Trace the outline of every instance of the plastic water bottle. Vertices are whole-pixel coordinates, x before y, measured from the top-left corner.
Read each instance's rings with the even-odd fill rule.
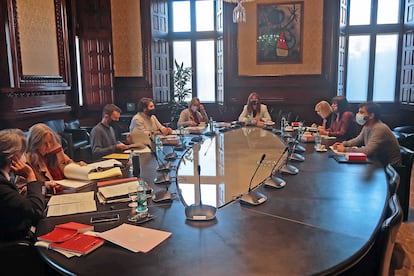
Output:
[[[133,163],[134,152],[133,149],[130,149],[129,160],[129,172],[130,176],[132,176],[134,172]]]
[[[158,135],[156,136],[155,137],[155,141],[156,151],[159,152],[157,151],[162,151],[163,147],[160,137]]]
[[[212,117],[210,117],[209,122],[209,132],[212,133],[214,132],[214,123]]]
[[[302,137],[304,131],[303,122],[299,122],[298,131],[298,140],[300,141]]]
[[[180,144],[184,144],[184,139],[185,131],[182,125],[179,130],[179,132]]]
[[[281,119],[281,124],[280,128],[281,132],[284,132],[286,124],[286,118],[283,116]]]
[[[139,179],[138,183],[137,200],[138,205],[137,208],[137,212],[139,213],[143,213],[148,211],[147,202],[146,190],[145,183],[142,179]]]
[[[320,132],[316,132],[314,136],[315,138],[315,149],[319,149],[321,146],[322,139],[319,133]]]

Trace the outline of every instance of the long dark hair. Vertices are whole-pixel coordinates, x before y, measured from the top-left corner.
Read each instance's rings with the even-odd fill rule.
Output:
[[[332,98],[332,104],[336,103],[337,104],[338,114],[339,114],[338,117],[340,118],[344,112],[349,111],[349,105],[347,99],[343,96],[336,96]]]
[[[257,105],[258,107],[256,111],[258,113],[260,113],[260,106],[261,104],[259,95],[255,92],[253,92],[248,96],[247,103],[247,110],[249,113],[253,112],[252,104],[251,103],[251,99],[252,97],[256,97],[257,99]]]

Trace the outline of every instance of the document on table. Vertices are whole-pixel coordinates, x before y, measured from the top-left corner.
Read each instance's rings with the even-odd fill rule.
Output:
[[[147,147],[145,147],[141,149],[135,148],[133,148],[134,152],[134,155],[137,155],[141,153],[149,153],[152,151]],[[122,153],[126,153],[128,154],[132,151],[129,149],[127,150],[126,150]]]
[[[97,235],[102,238],[127,249],[133,252],[143,252],[145,253],[149,251],[172,235],[172,233],[133,225],[125,224],[125,223],[117,227],[98,234]]]
[[[71,163],[65,166],[64,170],[64,174],[66,178],[70,179],[81,180],[94,180],[112,177],[117,177],[115,176],[123,175],[119,167],[123,164],[119,161],[114,159],[110,159],[104,161],[92,163],[85,166],[82,166],[76,163]]]
[[[96,203],[94,199],[94,190],[89,192],[58,195],[55,195],[50,198],[48,205],[47,217],[64,215],[88,212],[97,211]]]
[[[58,180],[55,182],[62,186],[68,188],[76,189],[77,190],[82,188],[88,185],[93,183],[93,181],[87,180],[83,180],[65,179],[61,179],[63,180]]]

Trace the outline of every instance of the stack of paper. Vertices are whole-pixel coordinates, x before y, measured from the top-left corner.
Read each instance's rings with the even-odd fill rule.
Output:
[[[130,201],[129,197],[128,196],[128,191],[129,187],[138,187],[138,180],[136,179],[134,180],[122,183],[112,185],[100,186],[98,190],[97,196],[99,201],[103,204],[107,203],[124,202]]]
[[[112,177],[116,177],[123,176],[119,166],[123,164],[119,161],[114,159],[88,164],[87,166],[82,166],[76,163],[71,163],[65,166],[64,170],[64,174],[67,179],[80,180],[86,181],[103,179]]]
[[[97,211],[96,203],[94,199],[94,191],[82,193],[77,193],[58,195],[53,195],[48,202],[48,206],[47,217],[56,216],[60,216],[70,214],[74,214],[79,213]]]
[[[100,237],[115,244],[119,245],[133,252],[142,252],[146,253],[148,252],[172,235],[172,233],[143,227],[127,224],[123,224],[108,231],[96,234]]]
[[[79,256],[85,255],[89,253],[104,244],[104,240],[98,237],[95,235],[86,235],[86,232],[91,231],[95,228],[91,225],[88,225],[75,222],[69,222],[62,224],[56,225],[54,229],[50,232],[37,238],[38,240],[35,245],[52,249],[68,257]]]

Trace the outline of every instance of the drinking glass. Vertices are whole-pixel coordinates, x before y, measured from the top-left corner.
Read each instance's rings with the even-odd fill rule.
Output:
[[[138,206],[137,199],[138,187],[134,185],[135,186],[129,186],[128,189],[128,195],[131,201],[132,202],[128,204],[128,207],[135,208]]]

